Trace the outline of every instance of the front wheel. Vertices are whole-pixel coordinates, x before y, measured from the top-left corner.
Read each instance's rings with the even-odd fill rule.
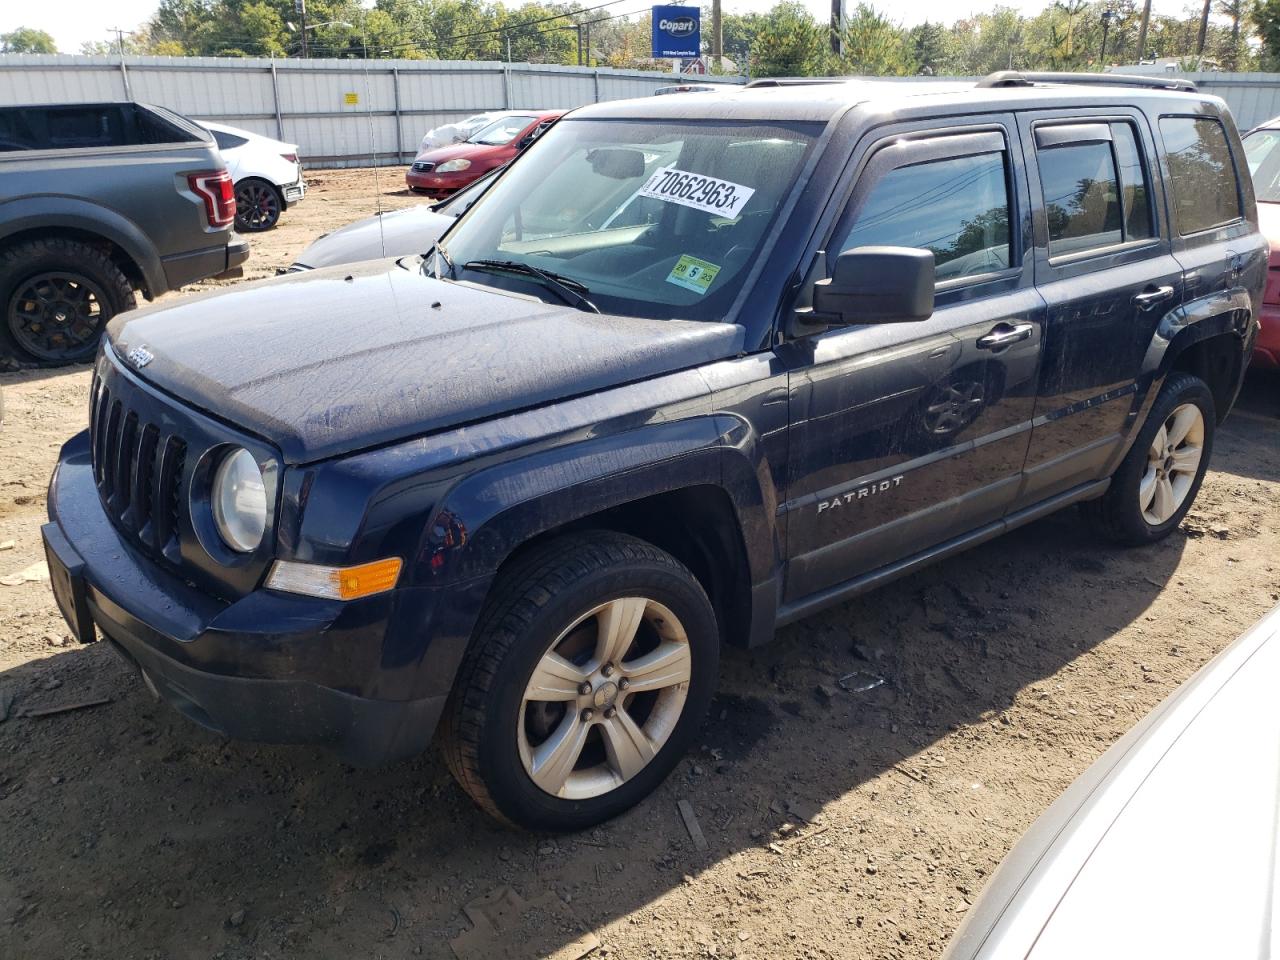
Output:
[[[677,560],[647,542],[618,534],[602,533],[567,537],[531,552],[501,576],[481,617],[445,713],[441,732],[445,756],[456,779],[483,810],[508,823],[541,830],[577,830],[611,818],[639,802],[661,783],[686,752],[713,693],[718,666],[718,634],[714,612],[696,578]]]
[[[1213,444],[1216,415],[1212,393],[1204,382],[1191,374],[1176,373],[1165,382],[1137,439],[1114,475],[1105,496],[1084,506],[1095,527],[1110,539],[1126,545],[1149,544],[1164,538],[1176,528],[1191,507],[1208,467]]]

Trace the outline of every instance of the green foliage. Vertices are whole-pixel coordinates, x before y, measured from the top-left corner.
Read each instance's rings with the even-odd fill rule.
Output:
[[[750,47],[752,75],[761,77],[815,75],[825,72],[828,49],[828,30],[818,25],[802,4],[794,2],[780,2],[764,15]]]
[[[841,53],[834,58],[835,72],[843,75],[896,76],[910,75],[916,72],[916,66],[906,32],[865,3],[859,3],[851,15],[846,16],[841,35]]]
[[[57,53],[56,45],[52,36],[44,31],[32,28],[19,27],[12,31],[0,35],[0,53],[17,53],[50,54]]]
[[[1249,9],[1249,17],[1255,27],[1262,42],[1261,68],[1268,71],[1280,70],[1280,0],[1252,0]]]

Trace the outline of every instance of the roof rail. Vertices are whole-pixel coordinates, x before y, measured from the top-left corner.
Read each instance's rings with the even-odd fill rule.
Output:
[[[1197,92],[1196,84],[1187,79],[1137,76],[1138,75],[1086,73],[997,71],[988,75],[975,85],[980,88],[1021,87],[1036,84],[1050,84],[1120,86],[1189,92]]]
[[[774,78],[763,78],[750,81],[744,85],[744,89],[776,87],[843,84],[848,82],[848,78],[836,77],[778,77]]]

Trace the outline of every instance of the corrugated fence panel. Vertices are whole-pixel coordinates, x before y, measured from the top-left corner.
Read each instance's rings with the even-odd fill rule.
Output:
[[[0,104],[88,102],[131,98],[158,104],[193,118],[215,120],[295,143],[310,164],[364,165],[374,156],[383,164],[410,160],[423,134],[432,127],[480,112],[505,109],[571,108],[598,101],[651,95],[654,89],[681,80],[670,73],[469,61],[345,60],[323,59],[301,60],[141,57],[94,57],[0,54]],[[721,82],[738,83],[738,78],[723,78]]]

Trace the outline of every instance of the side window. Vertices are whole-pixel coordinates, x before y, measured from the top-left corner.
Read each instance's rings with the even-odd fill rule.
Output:
[[[216,143],[220,150],[224,150],[233,149],[241,146],[248,142],[247,139],[222,131],[210,131]]]
[[[1037,158],[1045,207],[1050,257],[1063,256],[1153,237],[1149,184],[1137,135],[1128,122],[1066,124],[1046,124],[1036,128]]]
[[[1230,223],[1241,218],[1242,214],[1235,171],[1224,128],[1217,119],[1169,116],[1160,118],[1160,127],[1169,163],[1178,229],[1182,236]]]
[[[887,245],[929,249],[935,254],[938,282],[1004,270],[1010,263],[1008,179],[1004,152],[997,152],[949,158],[896,168],[882,177],[871,189],[852,226],[836,249],[842,252],[860,246]]]

